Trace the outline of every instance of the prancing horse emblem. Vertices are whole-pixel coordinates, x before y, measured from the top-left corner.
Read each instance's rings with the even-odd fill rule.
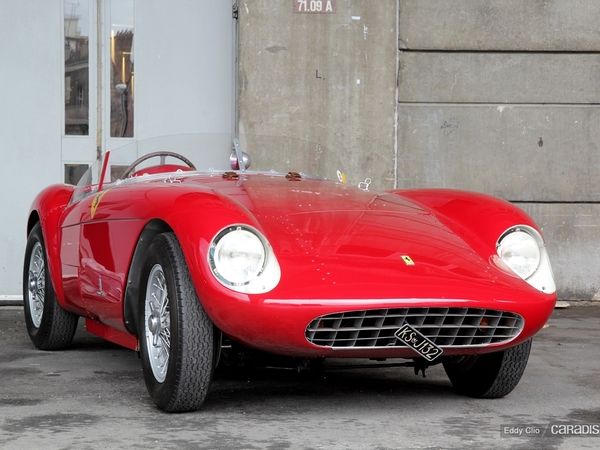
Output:
[[[102,192],[97,194],[92,201],[90,207],[90,213],[91,219],[93,219],[95,215],[102,198],[107,192],[108,191],[104,191]]]
[[[410,256],[406,255],[402,255],[401,257],[404,262],[407,266],[414,266],[415,264],[415,263]]]

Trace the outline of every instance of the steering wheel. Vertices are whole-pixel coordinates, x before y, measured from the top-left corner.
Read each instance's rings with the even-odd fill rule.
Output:
[[[179,160],[183,162],[193,170],[196,170],[196,168],[190,160],[183,156],[177,153],[168,151],[159,151],[144,155],[137,159],[128,166],[123,173],[122,178],[128,178],[135,172],[135,168],[140,164],[145,161],[155,157],[160,157],[163,159],[162,164],[164,164],[164,159],[167,157],[172,157]]]

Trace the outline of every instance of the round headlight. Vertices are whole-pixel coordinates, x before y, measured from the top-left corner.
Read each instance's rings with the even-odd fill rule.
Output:
[[[261,274],[265,267],[267,256],[264,243],[260,237],[248,228],[240,226],[233,226],[225,229],[216,236],[211,247],[209,260],[214,274],[219,279],[226,284],[232,286],[240,286],[247,285]]]
[[[520,277],[526,280],[534,274],[540,265],[541,256],[539,243],[531,233],[518,229],[514,229],[503,236],[498,244],[497,251],[499,256],[506,265]]]

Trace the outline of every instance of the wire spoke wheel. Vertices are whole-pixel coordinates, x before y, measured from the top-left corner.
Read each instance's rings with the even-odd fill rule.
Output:
[[[44,308],[45,294],[45,264],[43,254],[43,248],[39,241],[34,244],[31,254],[29,263],[28,284],[28,298],[30,315],[33,325],[38,329],[41,323]]]
[[[213,373],[214,347],[214,327],[204,310],[197,295],[181,248],[178,241],[173,233],[162,233],[154,237],[146,253],[141,272],[139,305],[137,322],[141,360],[145,383],[152,398],[160,409],[170,412],[179,412],[197,410],[202,404],[208,392]]]
[[[77,327],[78,316],[63,309],[57,300],[50,274],[50,267],[46,255],[46,250],[40,225],[38,222],[31,230],[28,236],[24,260],[23,277],[23,297],[25,321],[29,337],[37,348],[45,350],[56,350],[68,347],[71,343]]]
[[[164,382],[167,374],[170,351],[170,316],[169,297],[164,272],[160,264],[155,264],[152,268],[150,272],[147,284],[145,300],[145,333],[146,345],[148,350],[150,366],[155,379],[160,383]]]

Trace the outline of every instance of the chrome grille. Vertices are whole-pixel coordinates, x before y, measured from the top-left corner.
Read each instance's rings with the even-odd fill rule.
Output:
[[[513,313],[480,308],[394,308],[390,309],[362,310],[324,315],[313,320],[308,326],[305,333],[308,341],[319,346],[335,348],[367,348],[400,347],[404,346],[393,334],[406,322],[438,345],[444,347],[463,347],[480,346],[510,341],[519,334],[523,327],[523,317]]]

